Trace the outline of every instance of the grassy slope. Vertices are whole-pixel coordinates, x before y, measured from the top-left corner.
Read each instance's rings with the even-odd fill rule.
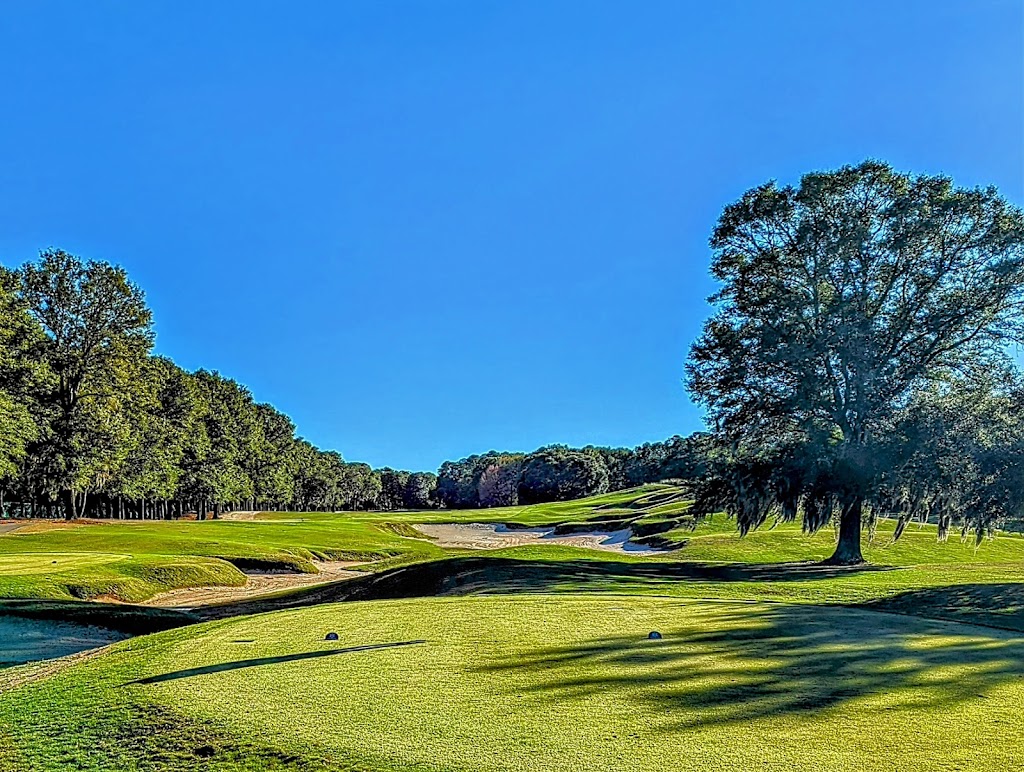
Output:
[[[141,601],[161,591],[183,587],[244,584],[245,578],[236,567],[263,566],[313,572],[315,559],[387,560],[383,565],[440,557],[444,552],[427,542],[402,538],[389,524],[488,520],[535,525],[585,517],[597,508],[635,500],[638,492],[618,492],[586,501],[479,511],[395,513],[268,513],[257,521],[49,523],[35,525],[0,535],[0,598],[44,598],[63,599],[111,596],[130,601]]]
[[[1002,631],[866,611],[809,606],[621,597],[518,596],[379,601],[286,611],[180,629],[118,644],[106,654],[0,697],[0,727],[16,740],[17,750],[9,749],[9,769],[294,769],[387,771],[412,770],[579,770],[826,769],[843,770],[1009,769],[1024,755],[1018,716],[1024,693],[1024,641]],[[328,629],[341,633],[337,644],[321,640]],[[644,640],[651,628],[663,632],[663,641]]]
[[[740,538],[723,518],[666,533],[682,549],[651,559],[547,545],[461,555],[397,535],[412,522],[497,520],[531,525],[627,517],[673,525],[687,507],[658,486],[581,502],[478,512],[269,515],[256,522],[102,524],[0,536],[0,593],[65,598],[70,588],[110,587],[139,596],[181,582],[237,581],[242,575],[224,559],[305,562],[317,556],[391,556],[383,564],[407,567],[363,582],[393,594],[474,593],[485,597],[431,598],[324,605],[219,621],[137,638],[69,667],[27,666],[0,672],[0,770],[116,769],[311,770],[799,769],[891,769],[970,768],[1009,768],[1024,752],[1017,714],[1024,695],[1024,642],[1011,632],[906,616],[927,614],[1024,630],[1024,538],[1004,536],[980,546],[937,542],[927,528],[891,544],[891,527],[882,525],[867,555],[887,570],[835,572],[764,564],[824,557],[831,548],[831,533],[806,537],[790,524]],[[899,616],[835,604],[873,603],[902,612]],[[413,645],[363,650],[357,647],[423,640]],[[667,634],[661,643],[643,640],[650,628]],[[328,629],[341,633],[336,645],[321,640]],[[49,676],[16,685],[40,668]],[[448,554],[445,565],[421,562]]]
[[[0,535],[0,598],[91,598],[104,595],[137,602],[163,590],[192,586],[242,584],[245,578],[236,566],[270,566],[314,571],[312,559],[383,559],[378,568],[441,557],[445,552],[425,541],[400,536],[412,523],[496,521],[533,525],[637,518],[640,525],[674,522],[684,515],[688,506],[671,487],[654,485],[580,501],[503,509],[432,512],[268,514],[258,521],[160,522],[125,522],[34,527]],[[932,529],[910,530],[896,543],[891,543],[892,524],[882,523],[866,554],[874,564],[907,567],[898,577],[857,576],[839,582],[824,592],[821,585],[788,587],[785,592],[811,600],[866,600],[899,591],[970,581],[976,583],[1010,581],[1024,561],[1024,537],[1003,536],[977,547],[954,540],[938,545]],[[762,563],[821,559],[830,553],[834,536],[828,529],[809,538],[800,533],[798,524],[784,524],[739,538],[731,521],[718,516],[691,529],[678,526],[661,537],[682,547],[670,556],[644,559],[553,547],[527,548],[490,554],[558,560],[589,558],[632,562],[683,561]],[[772,588],[759,590],[773,597]]]
[[[376,559],[403,552],[427,555],[440,551],[426,543],[412,542],[371,524],[336,515],[308,515],[302,521],[237,522],[233,521],[93,523],[32,528],[0,535],[0,597],[66,598],[111,595],[136,602],[164,590],[180,587],[244,583],[245,577],[236,567],[262,566],[313,571],[313,559]],[[57,558],[59,567],[46,574],[24,565],[31,560],[44,567]]]

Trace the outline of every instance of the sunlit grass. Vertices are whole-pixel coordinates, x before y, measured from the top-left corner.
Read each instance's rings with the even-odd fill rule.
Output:
[[[471,596],[323,605],[209,623],[133,639],[87,661],[23,684],[32,666],[0,672],[0,770],[358,770],[362,772],[508,770],[982,769],[1011,768],[1024,753],[1024,735],[1017,730],[1024,691],[1024,645],[1012,630],[1024,630],[1024,538],[1006,535],[980,544],[936,541],[934,528],[915,528],[893,543],[891,523],[882,522],[865,550],[871,570],[830,570],[808,565],[832,552],[834,532],[803,535],[798,524],[781,524],[740,538],[732,521],[719,516],[686,527],[688,502],[669,486],[651,486],[587,500],[529,507],[452,512],[266,513],[254,521],[110,523],[36,528],[0,535],[0,597],[56,598],[109,596],[138,601],[167,588],[245,582],[240,566],[273,566],[312,571],[316,559],[362,558],[385,580],[398,567],[389,591],[402,595],[451,593]],[[492,521],[535,525],[628,519],[644,525],[680,524],[666,535],[679,549],[647,557],[557,545],[533,545],[482,552],[442,549],[410,530],[415,523]],[[991,625],[987,628],[923,619],[929,616]],[[337,644],[322,640],[329,630],[340,634]],[[645,639],[652,629],[665,635],[660,642]],[[900,612],[882,614],[853,604]]]
[[[263,759],[267,769],[288,758],[325,770],[580,770],[827,769],[844,770],[1009,769],[1024,755],[1024,735],[1015,729],[1023,695],[1024,643],[1008,633],[864,611],[773,604],[691,601],[629,597],[522,596],[367,602],[289,611],[182,629],[119,644],[108,654],[0,698],[0,726],[15,740],[25,769],[127,769],[148,751],[147,770],[179,769],[201,749],[207,769],[246,769],[238,758]],[[322,641],[328,630],[340,633],[338,643]],[[660,642],[645,639],[651,629],[664,634]]]

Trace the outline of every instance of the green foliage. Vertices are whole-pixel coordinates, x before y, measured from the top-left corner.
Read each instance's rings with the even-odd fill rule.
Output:
[[[746,529],[759,527],[773,509],[790,519],[801,507],[810,532],[829,522],[834,508],[838,508],[842,534],[834,562],[859,562],[862,508],[880,497],[888,469],[883,447],[904,407],[935,382],[958,374],[969,381],[1006,366],[1006,343],[1024,337],[1024,214],[991,190],[959,190],[946,176],[905,176],[878,162],[805,176],[797,188],[768,183],[750,191],[724,211],[710,241],[715,253],[711,272],[724,286],[712,299],[720,307],[692,349],[688,370],[690,392],[708,408],[720,445],[720,472],[700,504],[728,508]]]
[[[608,470],[599,454],[573,450],[560,446],[553,446],[533,453],[524,460],[519,486],[519,497],[525,503],[538,503],[546,501],[562,501],[600,494],[608,490],[609,480]]]
[[[491,452],[443,464],[438,475],[347,463],[337,451],[322,451],[297,436],[292,421],[270,405],[257,403],[247,388],[215,371],[186,372],[166,358],[151,356],[151,318],[142,293],[119,268],[52,249],[14,273],[0,269],[0,485],[0,512],[54,516],[60,508],[66,515],[139,519],[167,519],[192,512],[201,519],[231,510],[384,510],[515,506],[522,499],[531,502],[562,500],[672,477],[691,478],[697,471],[691,440],[677,437],[637,448],[543,448],[531,454]]]
[[[37,262],[24,265],[19,271],[21,299],[46,336],[41,358],[53,378],[39,397],[47,413],[41,440],[33,452],[46,471],[48,488],[63,497],[68,518],[79,513],[79,495],[106,484],[125,460],[131,428],[129,407],[143,378],[141,374],[153,340],[150,315],[141,291],[129,281],[123,269],[102,262],[84,261],[58,250],[44,251]]]
[[[911,521],[937,522],[942,539],[954,523],[959,524],[963,537],[973,527],[978,543],[998,525],[1024,517],[1024,382],[1017,373],[994,371],[970,380],[960,378],[936,383],[916,396],[913,402],[901,413],[884,445],[886,463],[875,510],[898,519],[900,532]]]

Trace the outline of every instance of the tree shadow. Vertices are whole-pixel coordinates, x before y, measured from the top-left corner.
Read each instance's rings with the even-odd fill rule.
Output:
[[[125,604],[102,603],[93,601],[76,600],[22,599],[0,599],[0,616],[11,616],[34,619],[68,622],[111,629],[134,635],[151,633],[195,623],[198,619],[190,614],[177,610]]]
[[[827,566],[814,563],[754,564],[710,564],[676,561],[546,560],[530,560],[481,556],[449,558],[397,568],[359,578],[340,581],[273,596],[193,609],[190,613],[205,620],[334,602],[453,595],[499,593],[544,593],[562,588],[576,591],[611,593],[636,590],[638,585],[654,588],[690,581],[715,582],[821,580],[857,573],[894,570],[888,567],[870,566]]]
[[[971,583],[907,591],[861,605],[861,607],[898,613],[946,619],[1017,631],[1024,631],[1024,583]]]
[[[662,727],[666,732],[705,726],[727,726],[762,718],[827,711],[857,701],[861,709],[883,713],[946,707],[984,698],[997,686],[1024,677],[1024,640],[992,630],[855,609],[760,604],[723,610],[719,603],[713,611],[694,610],[693,619],[662,630],[662,640],[615,636],[572,646],[541,649],[480,667],[481,672],[529,673],[532,686],[517,688],[554,701],[618,691],[621,699],[638,701],[666,716]]]
[[[358,652],[425,644],[425,640],[408,641],[366,645],[336,649],[305,652],[278,656],[247,659],[170,672],[133,681],[129,684],[154,684],[202,675],[254,667],[320,658]]]

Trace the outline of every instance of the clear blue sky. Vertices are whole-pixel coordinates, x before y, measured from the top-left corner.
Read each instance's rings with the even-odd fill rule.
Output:
[[[1019,0],[841,2],[492,2],[481,0],[402,2],[10,2],[0,8],[0,261],[15,265],[50,246],[123,264],[146,291],[156,318],[159,350],[187,368],[217,368],[293,417],[303,436],[352,460],[417,469],[489,449],[530,449],[549,443],[630,445],[700,428],[701,414],[688,401],[681,382],[686,351],[708,312],[707,238],[721,207],[755,184],[877,156],[905,170],[949,173],[963,185],[995,184],[1016,203],[1024,201],[1024,6]]]

